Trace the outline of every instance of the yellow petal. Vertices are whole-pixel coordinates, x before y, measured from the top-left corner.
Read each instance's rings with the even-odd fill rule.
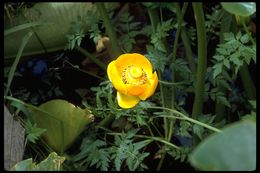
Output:
[[[109,80],[111,81],[113,85],[116,89],[117,90],[121,92],[126,94],[126,87],[124,83],[123,82],[122,78],[115,65],[115,61],[111,61],[113,62],[110,62],[107,68],[107,72]]]
[[[141,100],[145,100],[151,96],[155,91],[158,84],[158,77],[156,71],[153,73],[153,77],[149,79],[148,78],[150,85],[147,90],[147,91],[140,95],[139,97]]]
[[[139,85],[126,84],[127,92],[127,94],[135,96],[138,96],[142,94],[148,90],[150,86],[150,85],[147,84]]]
[[[119,106],[126,109],[134,107],[140,100],[138,97],[134,96],[126,95],[120,92],[117,92],[117,99]]]
[[[152,66],[149,60],[144,56],[140,54],[136,53],[133,53],[129,54],[123,54],[119,56],[116,60],[116,66],[118,70],[120,73],[126,68],[131,65],[142,68],[148,75],[149,77],[152,73]]]

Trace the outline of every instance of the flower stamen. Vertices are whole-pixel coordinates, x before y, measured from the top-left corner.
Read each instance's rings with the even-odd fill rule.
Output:
[[[147,79],[147,75],[143,69],[142,68],[131,65],[129,66],[123,70],[122,77],[122,81],[123,79],[124,84],[141,85],[146,83]]]

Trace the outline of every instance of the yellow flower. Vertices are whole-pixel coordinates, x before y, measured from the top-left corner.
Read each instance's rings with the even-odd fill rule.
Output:
[[[107,71],[108,77],[117,91],[117,100],[120,107],[125,108],[131,108],[135,106],[140,100],[145,100],[149,97],[154,93],[158,83],[157,73],[152,71],[152,66],[149,60],[144,56],[140,54],[136,53],[126,54],[121,55],[115,60],[111,62],[108,66]]]

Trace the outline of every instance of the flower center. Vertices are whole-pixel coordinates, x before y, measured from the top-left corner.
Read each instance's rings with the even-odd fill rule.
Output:
[[[133,67],[129,69],[129,73],[131,77],[137,79],[135,78],[140,78],[143,74],[142,69],[138,67]]]
[[[147,77],[146,73],[145,72],[142,68],[131,65],[132,66],[129,66],[123,70],[122,78],[124,83],[126,84],[141,85],[145,83],[146,83]]]

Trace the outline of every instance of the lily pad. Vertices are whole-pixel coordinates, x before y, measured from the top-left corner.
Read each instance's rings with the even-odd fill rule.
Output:
[[[21,30],[5,36],[4,43],[4,52],[5,58],[12,58],[16,56],[18,49],[22,42],[24,35],[33,29],[40,39],[46,48],[48,52],[63,50],[66,46],[67,41],[66,34],[68,34],[73,22],[77,22],[79,18],[83,18],[87,16],[89,10],[99,18],[99,14],[94,4],[90,2],[78,2],[80,3],[67,2],[59,3],[50,2],[48,3],[36,3],[32,8],[26,9],[22,12],[16,17],[12,19],[14,26],[7,22],[4,24],[5,30],[21,25],[22,26],[34,26],[32,27],[26,27]],[[44,50],[41,44],[35,34],[34,34],[25,49],[22,56],[34,55],[44,53]],[[113,3],[105,3],[106,9],[111,10],[117,8],[120,4],[115,2]],[[90,29],[91,23],[87,19],[84,32],[86,32]],[[35,26],[32,24],[38,24]]]
[[[230,3],[225,2],[221,3],[221,4],[225,10],[232,14],[240,16],[247,17],[255,13],[256,11],[256,4],[253,2],[246,2],[232,3],[234,2]]]
[[[39,106],[40,110],[30,108],[32,113],[32,118],[37,124],[38,127],[48,130],[42,134],[42,137],[53,150],[59,153],[62,153],[72,145],[75,140],[84,129],[86,125],[92,122],[94,117],[88,109],[82,109],[66,101],[67,100],[55,99],[57,100],[52,100],[45,103]]]
[[[251,171],[256,169],[256,123],[252,121],[244,121],[235,123],[224,128],[222,132],[213,135],[209,137],[199,144],[191,154],[189,158],[190,163],[196,168],[200,170],[215,171]]]

